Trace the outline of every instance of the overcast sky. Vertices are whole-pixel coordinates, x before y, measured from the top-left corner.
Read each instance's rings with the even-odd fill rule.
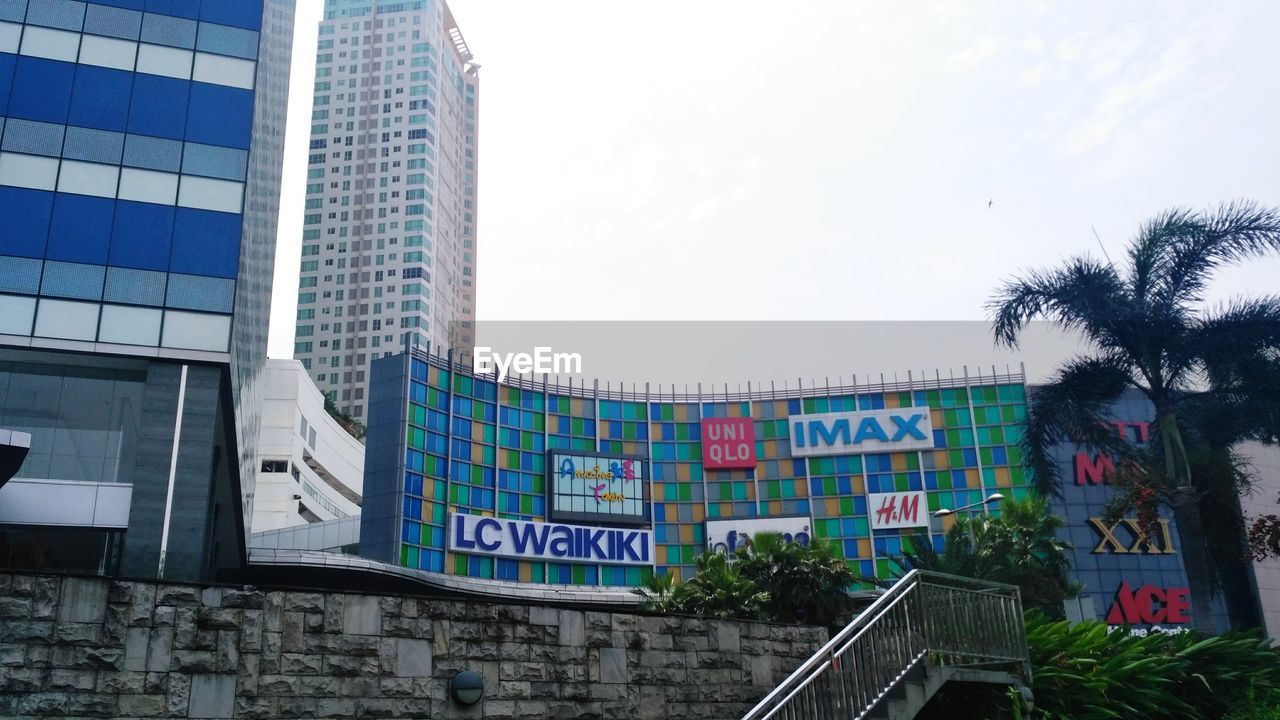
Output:
[[[1204,206],[1238,196],[1280,206],[1280,42],[1280,2],[921,2],[654,0],[453,0],[451,7],[481,68],[478,311],[480,320],[886,320],[977,320],[998,281],[1027,268],[1052,265],[1077,252],[1100,253],[1093,226],[1113,258],[1144,218],[1173,205]],[[273,357],[291,356],[316,32],[321,0],[300,0],[270,352]],[[1280,259],[1224,272],[1215,287],[1216,297],[1277,292]]]

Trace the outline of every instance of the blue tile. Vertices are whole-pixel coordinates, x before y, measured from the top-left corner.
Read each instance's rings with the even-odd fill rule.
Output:
[[[123,133],[127,125],[134,74],[125,71],[82,65],[78,67],[70,107],[69,124]]]
[[[212,22],[255,30],[260,29],[263,11],[263,0],[218,0],[214,2],[205,1],[200,9],[200,19]]]
[[[57,193],[55,198],[54,209],[47,250],[47,258],[66,261],[102,264],[107,263],[115,203],[114,199]]]
[[[0,217],[4,218],[4,230],[0,234],[0,255],[10,255],[40,258],[44,257],[48,237],[54,194],[50,192],[0,186]]]
[[[90,300],[97,301],[101,300],[104,281],[105,267],[93,264],[47,261],[45,265],[41,289],[42,295]]]
[[[145,0],[145,11],[167,15],[195,19],[199,17],[200,0]],[[219,4],[225,0],[209,0],[210,4]]]
[[[53,123],[66,124],[76,65],[68,63],[29,57],[18,57],[9,102],[8,113],[13,116]]]
[[[137,10],[141,10],[145,7],[143,0],[92,0],[96,4],[107,5],[115,7]]]
[[[82,30],[86,8],[85,3],[74,0],[29,0],[26,22],[31,24],[57,28],[78,32]]]
[[[187,140],[212,145],[248,149],[250,141],[253,111],[253,93],[250,91],[201,83],[191,83],[190,111],[187,120]]]
[[[173,231],[175,208],[157,204],[117,201],[110,251],[110,265],[155,270],[167,270]]]
[[[157,306],[163,306],[167,274],[162,272],[118,267],[109,267],[107,272],[104,299],[109,302]]]
[[[232,214],[182,208],[176,210],[173,245],[171,250],[169,269],[174,272],[214,277],[236,278],[238,265],[241,231],[241,216]]]
[[[5,53],[0,53],[0,115],[7,114],[9,101],[9,97],[16,65],[17,56]]]
[[[192,83],[182,80],[136,73],[128,124],[128,132],[150,135],[179,140],[183,139],[186,123],[188,99]]]

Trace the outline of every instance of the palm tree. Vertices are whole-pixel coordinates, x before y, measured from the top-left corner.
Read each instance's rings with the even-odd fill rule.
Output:
[[[1280,210],[1236,201],[1202,213],[1181,209],[1166,211],[1144,225],[1128,245],[1126,260],[1119,266],[1080,256],[1053,270],[1034,271],[1005,283],[989,306],[997,343],[1016,348],[1021,332],[1031,320],[1045,319],[1064,329],[1081,333],[1092,345],[1093,353],[1069,360],[1031,399],[1025,445],[1027,461],[1041,486],[1056,492],[1056,470],[1050,452],[1055,444],[1071,438],[1089,450],[1119,455],[1132,480],[1156,491],[1174,512],[1190,586],[1195,627],[1211,631],[1212,576],[1198,503],[1195,444],[1216,453],[1227,443],[1246,438],[1275,439],[1278,427],[1277,356],[1280,346],[1280,297],[1238,298],[1216,307],[1206,307],[1204,292],[1215,270],[1280,250]],[[1143,393],[1154,408],[1153,430],[1145,454],[1131,448],[1104,426],[1109,406],[1130,388]],[[1231,418],[1231,433],[1220,433],[1205,418]]]
[[[1038,609],[1053,617],[1062,617],[1064,613],[1063,600],[1078,594],[1081,586],[1068,578],[1070,563],[1067,553],[1071,546],[1057,538],[1057,532],[1065,525],[1061,517],[1050,514],[1045,499],[1033,496],[1020,500],[1004,499],[997,514],[958,519],[945,535],[943,552],[935,551],[927,533],[922,532],[911,538],[912,549],[904,552],[904,559],[898,562],[904,569],[915,568],[1015,585],[1020,588],[1024,607]]]
[[[806,545],[785,540],[781,534],[764,532],[754,535],[750,544],[737,550],[735,564],[738,572],[768,594],[767,612],[774,621],[787,623],[799,621],[817,625],[835,626],[850,618],[855,599],[847,592],[856,581],[856,576],[830,543],[815,537]]]

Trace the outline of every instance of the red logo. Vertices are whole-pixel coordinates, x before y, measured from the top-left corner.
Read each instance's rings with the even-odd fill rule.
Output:
[[[703,466],[707,469],[750,469],[756,466],[754,423],[751,418],[706,418],[701,421],[702,455]]]
[[[1166,623],[1183,624],[1190,622],[1188,615],[1189,607],[1189,588],[1163,588],[1153,585],[1145,585],[1133,591],[1125,581],[1116,593],[1115,599],[1106,619],[1109,625],[1126,625]]]
[[[902,522],[918,522],[919,495],[904,494],[900,496],[898,494],[888,494],[883,499],[880,506],[876,511],[877,525],[884,525]],[[900,497],[902,501],[900,509],[897,502]]]

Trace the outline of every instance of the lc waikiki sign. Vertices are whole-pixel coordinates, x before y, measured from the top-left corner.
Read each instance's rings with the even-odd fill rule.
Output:
[[[652,566],[654,554],[654,537],[649,529],[631,529],[596,527],[491,518],[480,516],[451,513],[449,519],[449,547],[453,552],[511,558],[576,563],[602,563]]]
[[[701,421],[702,460],[704,469],[750,469],[756,466],[754,422],[751,418],[706,418]]]
[[[844,412],[789,416],[791,455],[798,457],[905,450],[933,449],[934,445],[929,407],[912,407],[906,408],[856,412]]]

